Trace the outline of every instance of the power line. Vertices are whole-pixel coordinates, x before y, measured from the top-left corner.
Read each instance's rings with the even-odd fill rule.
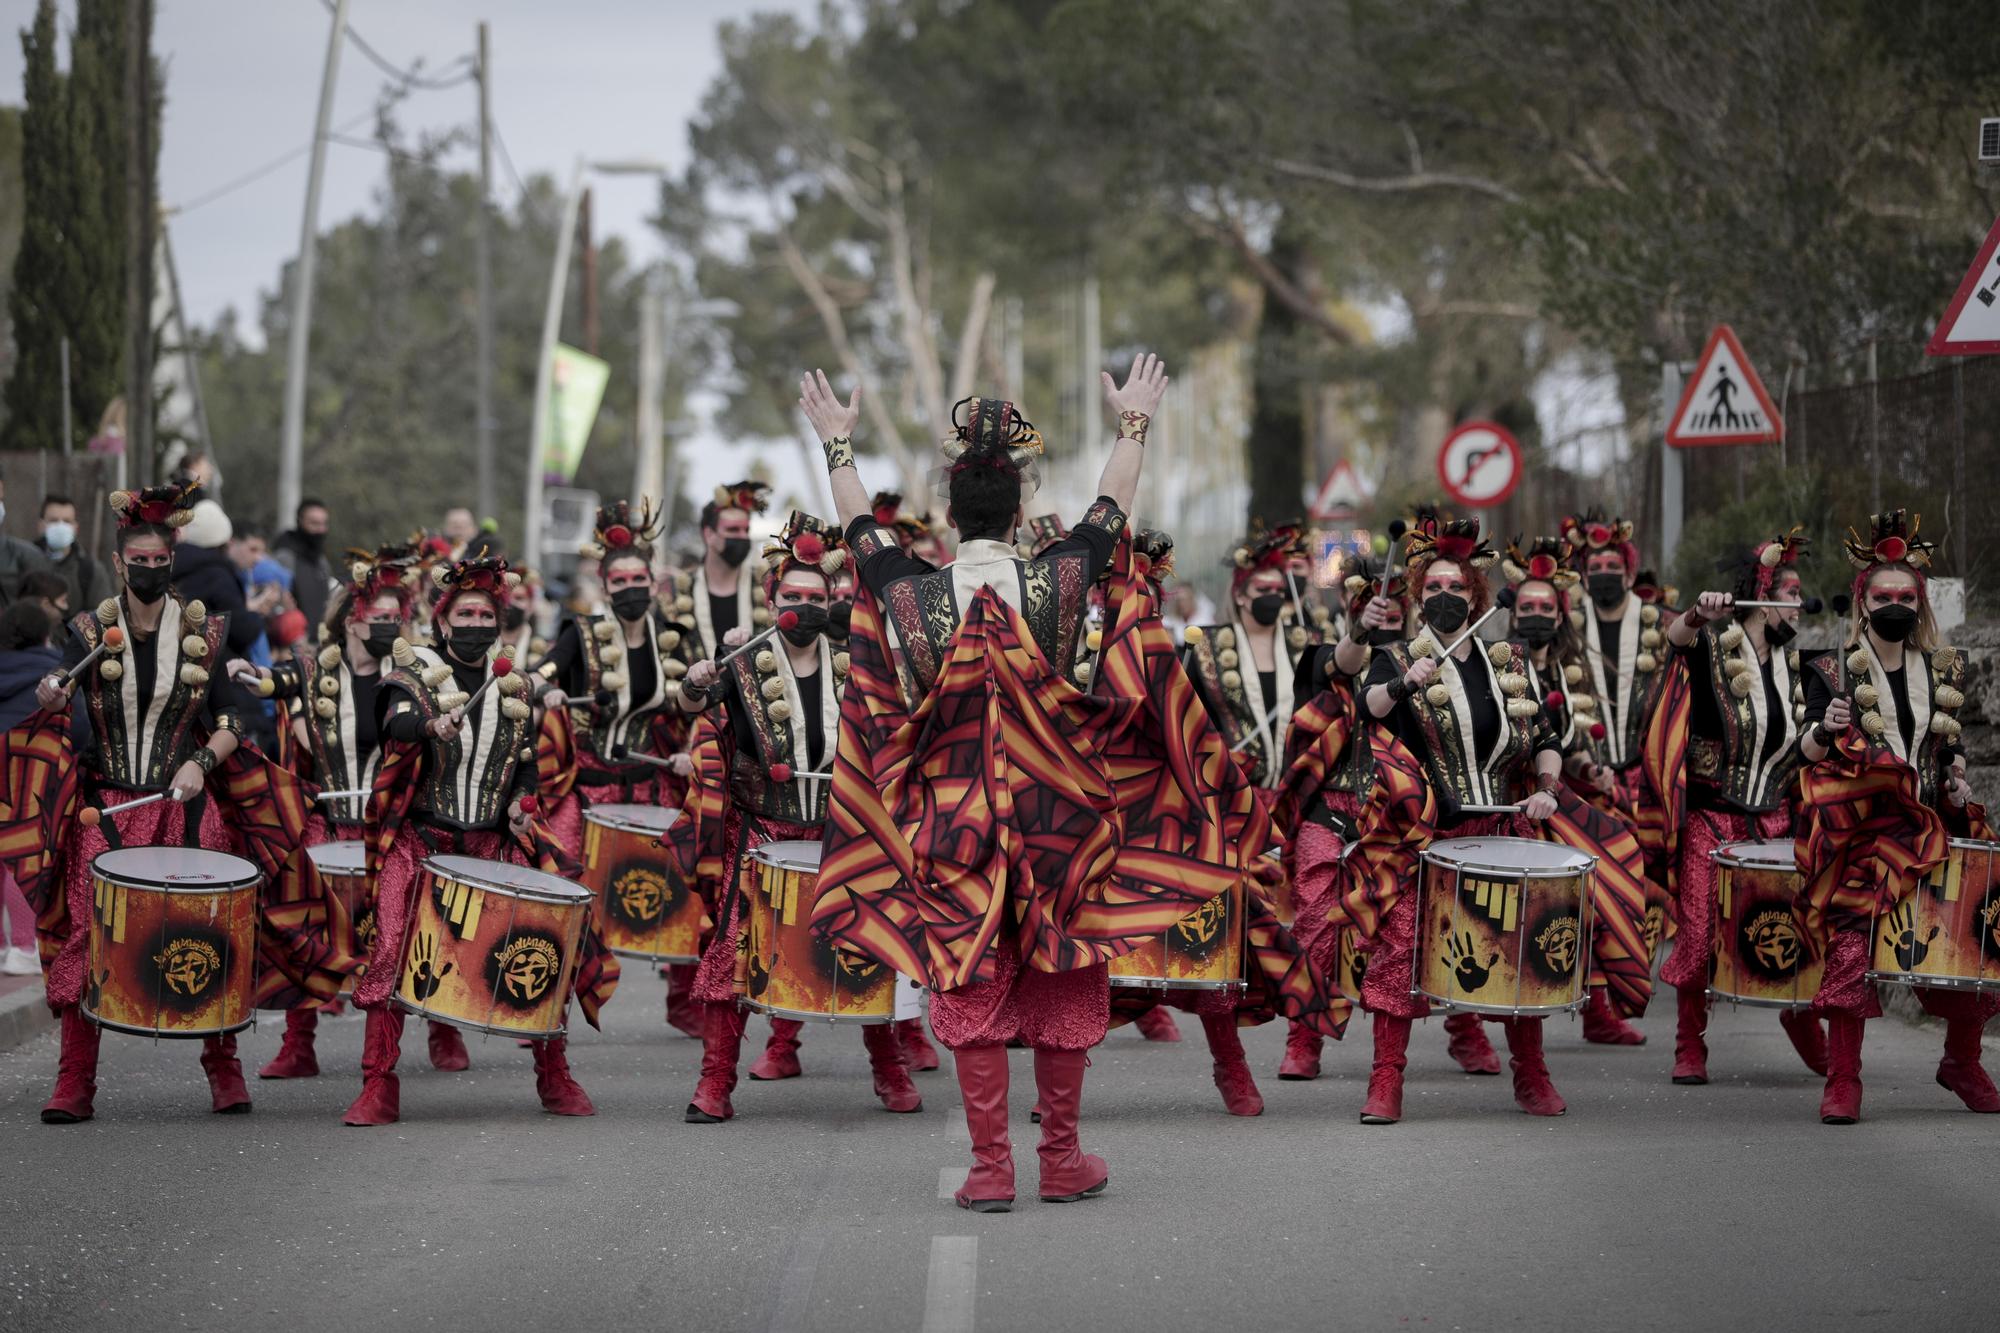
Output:
[[[496,120],[489,122],[494,145],[498,148],[501,160],[517,191],[521,208],[535,216],[537,220],[546,224],[552,221],[542,210],[530,194],[512,159]]]
[[[183,215],[223,197],[268,175],[309,152],[313,143],[308,141],[258,167],[183,204],[172,207],[169,211],[175,215]],[[375,112],[370,110],[339,126],[337,131],[343,133],[360,125],[373,117]]]
[[[475,58],[470,54],[461,55],[444,68],[448,71],[460,70],[456,75],[442,75],[426,78],[418,75],[421,59],[406,70],[397,67],[373,48],[350,23],[345,30],[346,37],[360,53],[387,76],[406,88],[436,91],[461,85],[479,77]],[[331,14],[335,8],[332,0],[321,0],[322,5]]]

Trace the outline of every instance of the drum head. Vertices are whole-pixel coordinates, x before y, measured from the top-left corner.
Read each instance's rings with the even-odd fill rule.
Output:
[[[787,870],[817,874],[821,865],[822,847],[821,843],[799,840],[768,842],[754,849],[751,854],[753,860]]]
[[[1789,840],[1760,840],[1731,843],[1718,847],[1712,855],[1717,862],[1757,869],[1791,871],[1796,870],[1795,843]]]
[[[1480,837],[1435,840],[1422,852],[1422,859],[1460,870],[1507,874],[1574,873],[1589,869],[1595,864],[1592,856],[1561,844],[1511,837]]]
[[[627,803],[605,803],[591,806],[583,813],[587,822],[625,831],[657,835],[665,833],[677,820],[681,811],[677,809]]]
[[[529,867],[459,855],[440,855],[424,858],[423,865],[437,875],[462,883],[521,896],[563,901],[588,901],[594,896],[590,891],[559,877]]]
[[[342,840],[319,844],[308,849],[308,855],[317,869],[323,874],[355,876],[366,874],[366,844],[359,840]]]
[[[172,892],[202,892],[257,883],[262,875],[253,863],[233,855],[197,848],[149,847],[111,850],[94,857],[93,873],[101,878],[125,885]]]

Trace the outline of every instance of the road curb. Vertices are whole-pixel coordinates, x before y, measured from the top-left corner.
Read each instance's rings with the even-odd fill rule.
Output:
[[[56,1027],[56,1020],[47,1003],[44,988],[37,983],[0,996],[0,1052],[11,1050]]]

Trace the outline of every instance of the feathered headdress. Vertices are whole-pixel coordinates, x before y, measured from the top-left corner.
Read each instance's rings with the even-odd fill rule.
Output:
[[[884,490],[876,493],[871,501],[871,514],[876,523],[893,531],[900,547],[907,551],[914,541],[929,534],[930,528],[924,519],[903,509],[903,497],[900,492]]]
[[[1028,521],[1028,537],[1017,545],[1017,552],[1025,559],[1031,559],[1039,555],[1050,546],[1068,536],[1068,530],[1058,515],[1052,514],[1031,517]]]
[[[1132,538],[1132,569],[1150,584],[1155,595],[1161,591],[1165,583],[1174,573],[1174,541],[1171,535],[1161,530],[1142,529],[1134,531]]]
[[[406,614],[415,601],[422,575],[418,542],[412,541],[384,544],[372,552],[354,548],[349,549],[350,573],[355,605],[365,605],[386,594],[395,596]]]
[[[483,593],[493,600],[496,610],[506,604],[509,591],[521,581],[521,575],[510,570],[506,560],[496,557],[478,557],[471,559],[445,562],[433,568],[431,575],[436,586],[432,598],[431,612],[434,621],[442,621],[457,598],[468,593]]]
[[[1638,551],[1633,541],[1634,525],[1628,520],[1605,515],[1602,510],[1593,507],[1580,516],[1565,517],[1561,525],[1562,535],[1571,548],[1571,562],[1581,571],[1592,552],[1612,550],[1620,554],[1628,571],[1636,571],[1638,564]]]
[[[806,569],[821,575],[830,581],[847,563],[847,550],[836,527],[795,509],[776,539],[764,548],[763,589],[768,599],[788,572],[794,569]]]
[[[757,480],[746,479],[716,487],[711,500],[717,509],[736,508],[752,514],[761,514],[769,508],[770,486]]]
[[[1856,586],[1874,567],[1884,564],[1906,564],[1921,576],[1931,561],[1936,543],[1919,539],[1920,515],[1912,515],[1901,509],[1871,516],[1869,537],[1864,539],[1851,528],[1842,544],[1850,562],[1860,574]]]
[[[1522,538],[1517,536],[1509,544],[1501,567],[1511,587],[1532,580],[1548,582],[1563,594],[1580,582],[1580,575],[1568,563],[1571,552],[1571,544],[1562,537],[1544,536],[1533,538],[1524,549],[1521,544]]]
[[[1678,603],[1678,588],[1661,584],[1655,571],[1649,569],[1638,571],[1632,592],[1642,603],[1671,608]]]
[[[650,500],[642,499],[636,516],[628,502],[622,500],[598,508],[592,541],[580,550],[582,557],[603,563],[623,557],[635,556],[651,564],[655,540],[664,526],[664,512],[655,511]]]
[[[1040,486],[1038,460],[1046,448],[1042,434],[1019,413],[1011,401],[973,396],[954,404],[952,420],[955,433],[940,446],[948,465],[935,477],[938,493],[948,498],[950,479],[970,467],[991,467],[1016,476],[1026,494]]]
[[[1249,535],[1232,550],[1227,562],[1232,567],[1231,582],[1232,595],[1241,589],[1254,574],[1268,570],[1286,572],[1293,557],[1304,552],[1304,535],[1298,524],[1287,523],[1266,531],[1261,522],[1253,524]]]
[[[1345,608],[1349,618],[1358,618],[1381,585],[1387,557],[1372,557],[1359,554],[1349,554],[1344,561],[1342,567]],[[1400,602],[1407,593],[1406,570],[1399,568],[1389,578],[1386,596]]]
[[[1796,526],[1789,532],[1756,544],[1737,558],[1718,561],[1718,571],[1735,575],[1733,593],[1738,600],[1769,600],[1780,572],[1794,567],[1807,553],[1809,542],[1801,527]]]
[[[1463,569],[1469,590],[1472,614],[1476,617],[1489,606],[1490,591],[1484,570],[1498,559],[1489,544],[1481,538],[1480,525],[1476,518],[1444,519],[1433,508],[1423,507],[1418,510],[1408,535],[1405,556],[1408,573],[1407,588],[1409,597],[1420,598],[1427,571],[1436,561],[1445,560]]]
[[[180,529],[193,520],[192,508],[199,497],[200,487],[198,482],[191,480],[150,487],[136,491],[121,490],[110,493],[109,503],[117,517],[117,525],[121,530],[149,526],[170,530]]]

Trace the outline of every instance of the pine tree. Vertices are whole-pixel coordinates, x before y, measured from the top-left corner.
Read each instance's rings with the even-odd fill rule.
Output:
[[[60,341],[65,331],[67,273],[71,260],[65,244],[68,181],[65,79],[56,66],[57,29],[55,0],[41,0],[31,29],[22,32],[25,107],[22,119],[22,185],[24,224],[9,299],[16,353],[14,369],[6,387],[6,422],[0,433],[0,448],[14,450],[60,446],[61,401]]]
[[[70,173],[66,236],[74,258],[65,305],[70,321],[72,402],[79,430],[90,431],[107,405],[123,393],[126,339],[125,46],[123,0],[80,0],[72,43],[66,102]]]

